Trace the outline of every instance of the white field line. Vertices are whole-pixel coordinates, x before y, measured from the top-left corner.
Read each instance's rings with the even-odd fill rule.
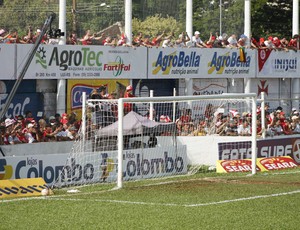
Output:
[[[296,194],[300,193],[300,190],[295,190],[295,191],[280,193],[266,195],[262,195],[250,197],[241,198],[229,200],[225,200],[213,202],[204,203],[192,204],[185,204],[167,203],[163,203],[143,202],[130,201],[118,200],[105,200],[97,199],[89,200],[85,199],[67,198],[53,198],[53,200],[72,201],[82,201],[86,202],[87,201],[96,202],[115,203],[139,205],[158,206],[166,206],[187,207],[192,207],[209,206],[225,204],[236,202],[249,201],[249,200],[262,199],[266,198],[284,196]]]
[[[140,204],[149,205],[172,206],[190,207],[201,206],[206,206],[220,204],[235,202],[249,200],[265,198],[282,196],[295,194],[300,193],[300,190],[296,190],[294,191],[274,194],[255,196],[251,197],[241,198],[230,200],[226,200],[214,202],[205,203],[197,204],[184,205],[176,204],[161,204],[157,203],[137,202],[129,201],[107,200],[102,200],[96,199],[92,200],[72,198],[63,198],[66,197],[81,195],[87,195],[104,193],[111,192],[119,189],[117,188],[112,188],[114,189],[89,192],[85,192],[73,193],[58,195],[53,195],[45,197],[25,197],[10,199],[6,199],[0,200],[0,204],[3,203],[15,202],[33,200],[56,200],[85,201],[107,202],[116,203],[121,203]],[[215,179],[230,179],[227,177],[223,177],[210,177],[190,179],[176,181],[176,180],[172,181],[168,181],[149,184],[140,186],[135,187],[142,187],[157,186],[166,184],[179,183],[190,181],[206,180]],[[300,171],[295,171],[291,172],[280,172],[269,174],[266,173],[265,176],[270,176],[276,174],[289,174],[300,173]],[[153,179],[154,182],[157,179]],[[234,179],[232,177],[231,177],[229,178]]]
[[[38,197],[19,198],[10,200],[6,200],[0,201],[0,205],[3,202],[15,202],[20,201],[37,200],[58,201],[56,200],[65,201],[73,201],[78,202],[76,201],[91,202],[116,203],[127,204],[155,206],[167,206],[188,207],[213,206],[214,205],[226,204],[236,202],[248,201],[250,200],[261,199],[291,195],[300,193],[300,190],[296,190],[294,191],[271,194],[267,195],[263,195],[248,197],[226,200],[211,202],[206,203],[190,204],[163,203],[143,202],[130,201],[122,200],[114,200],[92,199],[70,198],[65,198],[64,195],[60,196]]]

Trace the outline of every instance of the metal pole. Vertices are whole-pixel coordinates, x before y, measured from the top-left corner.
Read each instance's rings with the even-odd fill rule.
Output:
[[[219,18],[220,22],[219,21],[220,24],[220,34],[218,35],[222,36],[222,0],[220,0],[219,6],[220,10],[219,8],[220,12],[220,20]]]
[[[153,120],[153,110],[154,106],[153,108],[153,102],[150,102],[149,119],[152,120]],[[154,92],[153,90],[150,90],[150,97],[153,98]]]
[[[264,140],[266,136],[265,120],[266,122],[265,115],[266,117],[265,113],[266,115],[265,110],[265,92],[261,92],[261,101],[262,99],[261,106],[261,120],[262,132],[262,136]]]
[[[173,118],[172,119],[174,123],[176,120],[175,121],[176,117],[176,103],[174,100],[173,105]],[[173,91],[173,95],[175,98],[177,93],[176,92],[176,88],[174,88]]]
[[[293,14],[292,27],[293,31],[291,32],[293,33],[292,36],[296,34],[299,34],[299,0],[293,0]],[[299,109],[299,101],[300,83],[300,79],[298,78],[293,78],[292,81],[292,98],[298,99],[292,101],[292,107],[297,107],[295,108]],[[297,46],[299,47],[299,40]]]
[[[245,0],[244,5],[244,33],[247,37],[248,38],[246,42],[246,45],[249,49],[250,47],[251,31],[251,0]]]
[[[132,44],[132,0],[125,0],[125,34],[127,38],[127,44],[130,45]]]
[[[86,105],[87,95],[86,97],[86,92],[83,92],[82,95],[82,123],[81,127],[82,141],[82,152],[84,152],[84,148],[86,145],[86,124],[87,126],[86,121],[86,109],[87,109]]]
[[[76,12],[77,8],[77,4],[76,0],[73,0],[72,5],[72,12],[73,20],[72,29],[75,34],[77,34],[77,17]]]
[[[256,169],[257,151],[257,141],[256,143],[257,137],[257,126],[256,122],[257,118],[257,114],[256,112],[257,108],[256,103],[257,103],[257,99],[258,98],[254,97],[252,99],[252,130],[251,143],[252,161],[252,174],[256,174]]]
[[[119,98],[121,99],[118,99],[118,139],[118,163],[117,182],[117,188],[122,188],[123,183],[123,147],[124,149],[123,140],[123,121],[124,111],[123,102],[123,98]]]
[[[193,0],[186,0],[186,31],[188,35],[190,38],[191,40],[193,33],[193,16],[192,18],[193,14]]]
[[[35,54],[39,46],[42,39],[48,28],[52,22],[55,18],[55,13],[51,13],[51,14],[46,20],[43,26],[42,30],[33,47],[29,54],[28,58],[21,72],[12,89],[0,113],[0,118],[2,119],[7,111],[12,100],[15,95],[16,92],[28,69]]]
[[[58,80],[57,81],[57,107],[56,112],[61,114],[62,113],[66,112],[66,80],[64,79],[60,79]],[[66,0],[60,0],[59,3],[59,29],[61,29],[61,32],[64,32],[64,36],[61,36],[59,40],[59,45],[65,45],[66,43]]]

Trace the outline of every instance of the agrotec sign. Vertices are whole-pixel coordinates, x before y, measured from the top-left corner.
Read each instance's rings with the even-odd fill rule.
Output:
[[[126,78],[131,79],[138,78],[136,79],[146,78],[147,53],[147,49],[143,47],[137,49],[133,49],[129,47],[123,47],[93,46],[83,46],[61,45],[54,46],[48,45],[41,45],[38,49],[33,60],[30,65],[24,79],[72,79],[77,78],[82,79],[86,79],[90,78],[95,79],[101,79],[105,78],[110,79]],[[30,51],[31,45],[19,46],[17,46],[18,53],[17,58],[17,62],[20,63],[24,60]]]

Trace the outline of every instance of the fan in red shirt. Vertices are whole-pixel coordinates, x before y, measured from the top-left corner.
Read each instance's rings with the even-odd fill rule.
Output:
[[[297,50],[298,48],[299,50],[299,35],[297,34],[296,33],[290,41],[289,40],[288,46],[289,48]]]
[[[182,116],[178,119],[184,124],[186,124],[192,122],[191,111],[190,109],[184,109],[183,112]]]
[[[164,31],[162,34],[158,34],[153,38],[151,42],[152,44],[152,46],[158,46],[156,47],[160,46],[160,44],[162,41],[163,37],[165,33]]]
[[[126,91],[124,95],[124,98],[128,98],[135,97],[132,92],[133,90],[133,89],[132,85],[130,85],[126,87]],[[124,103],[124,113],[125,115],[131,111],[133,110],[133,104],[131,103]]]

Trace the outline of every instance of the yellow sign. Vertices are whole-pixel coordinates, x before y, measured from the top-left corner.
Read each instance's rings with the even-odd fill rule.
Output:
[[[26,179],[5,180],[0,180],[0,199],[3,198],[28,197],[29,196],[40,196],[42,195],[41,191],[47,188],[46,184],[43,178],[28,178]]]
[[[281,156],[281,157],[259,158],[257,158],[256,165],[256,171],[264,171],[279,170],[293,168],[298,166],[294,159],[293,159],[289,156]],[[217,163],[217,172],[220,173],[241,172],[251,172],[252,170],[252,160],[250,159],[245,159],[241,160],[218,160]]]
[[[113,92],[117,93],[117,98],[123,97],[127,85],[128,86],[130,82],[128,79],[109,80],[107,79],[97,80],[77,79],[75,80],[68,80],[67,97],[67,113],[76,112],[77,116],[77,120],[81,118],[82,100],[82,92],[86,92],[87,96],[91,93],[93,89],[97,89],[101,86],[105,86],[106,88],[106,92],[107,94],[111,94]]]

